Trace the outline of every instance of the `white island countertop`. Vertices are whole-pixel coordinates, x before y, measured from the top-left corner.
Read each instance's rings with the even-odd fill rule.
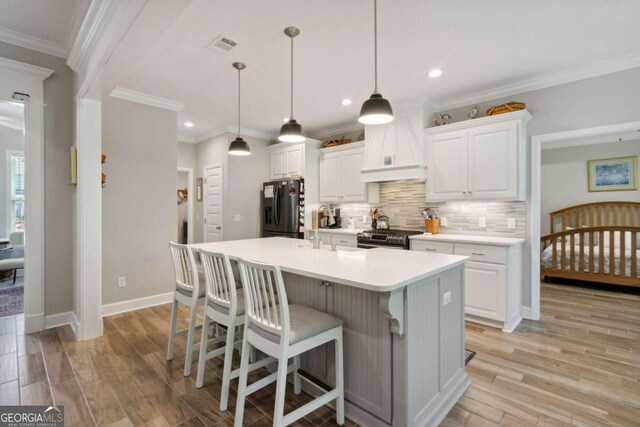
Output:
[[[364,231],[364,229],[359,229],[339,228],[318,228],[317,232],[322,233],[333,233],[337,234],[356,235],[359,233]],[[311,231],[313,230],[308,230]]]
[[[421,234],[413,235],[409,237],[412,240],[436,241],[445,242],[463,243],[480,244],[502,246],[511,246],[524,243],[526,239],[520,238],[513,238],[493,236],[471,235],[447,234],[440,233],[433,235]]]
[[[372,249],[357,249],[338,246],[338,251],[332,251],[327,247],[320,249],[313,249],[310,243],[304,240],[277,237],[204,243],[188,245],[195,250],[205,250],[225,253],[232,259],[243,258],[260,262],[279,265],[282,271],[297,274],[377,292],[388,292],[403,288],[407,285],[421,279],[441,272],[464,263],[469,257],[462,256],[380,248]]]

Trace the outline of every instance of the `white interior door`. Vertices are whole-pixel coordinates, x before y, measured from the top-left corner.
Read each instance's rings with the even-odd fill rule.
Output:
[[[224,185],[223,164],[216,164],[214,165],[206,166],[204,170],[204,205],[205,209],[204,216],[204,242],[214,242],[223,240],[223,207]]]

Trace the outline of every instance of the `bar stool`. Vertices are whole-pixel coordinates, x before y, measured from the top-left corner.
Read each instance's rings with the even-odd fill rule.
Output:
[[[245,397],[270,383],[274,375],[277,381],[274,414],[274,425],[279,427],[288,425],[329,402],[336,400],[336,419],[338,424],[344,424],[343,332],[342,327],[343,321],[331,315],[300,305],[288,305],[282,274],[278,266],[238,259],[245,298],[246,314],[241,360],[239,384],[235,418],[235,427],[242,427]],[[335,341],[335,357],[336,387],[286,415],[284,413],[284,405],[287,374],[294,370],[294,390],[297,395],[301,392],[301,377],[298,373],[300,354],[331,341]],[[250,347],[255,348],[272,357],[278,359],[278,371],[247,386]],[[293,365],[287,365],[290,358],[294,359]]]
[[[203,331],[208,331],[210,320],[226,327],[226,333],[211,340],[207,340],[207,334],[203,332],[200,346],[196,387],[203,387],[205,361],[224,354],[224,359],[220,410],[225,411],[228,405],[229,385],[231,380],[238,377],[240,373],[239,369],[231,370],[234,347],[240,347],[242,340],[235,341],[236,327],[244,325],[245,321],[245,300],[243,292],[237,293],[235,277],[227,254],[200,250],[200,258],[204,272],[206,288],[206,300],[203,325]],[[276,359],[272,357],[267,357],[249,365],[249,371],[274,363]],[[208,345],[226,341],[226,346],[207,353]]]
[[[174,292],[170,325],[167,355],[167,360],[173,360],[173,354],[174,340],[175,336],[179,336],[187,334],[187,345],[185,359],[184,376],[189,376],[191,372],[191,368],[193,352],[199,350],[199,343],[194,348],[194,340],[195,330],[202,326],[196,326],[196,316],[198,306],[204,304],[205,300],[205,288],[200,289],[199,276],[193,252],[189,246],[169,242],[175,273],[176,288]],[[190,308],[189,324],[187,328],[176,332],[178,304],[183,304]]]

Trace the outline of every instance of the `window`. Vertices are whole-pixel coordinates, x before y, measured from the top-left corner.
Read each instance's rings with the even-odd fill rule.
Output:
[[[9,207],[10,211],[8,217],[10,221],[9,228],[9,232],[24,230],[24,211],[25,189],[25,161],[23,152],[13,151],[8,151],[7,156],[9,164],[8,170],[9,172]]]

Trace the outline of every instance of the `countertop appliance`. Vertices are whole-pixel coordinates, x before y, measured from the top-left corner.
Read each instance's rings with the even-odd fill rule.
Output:
[[[357,247],[367,249],[378,248],[378,247],[394,249],[409,250],[409,236],[422,233],[421,231],[413,230],[367,230],[357,234]]]
[[[287,237],[300,239],[304,239],[304,216],[305,212],[304,179],[281,179],[283,180],[273,181],[263,183],[262,200],[262,237]]]

